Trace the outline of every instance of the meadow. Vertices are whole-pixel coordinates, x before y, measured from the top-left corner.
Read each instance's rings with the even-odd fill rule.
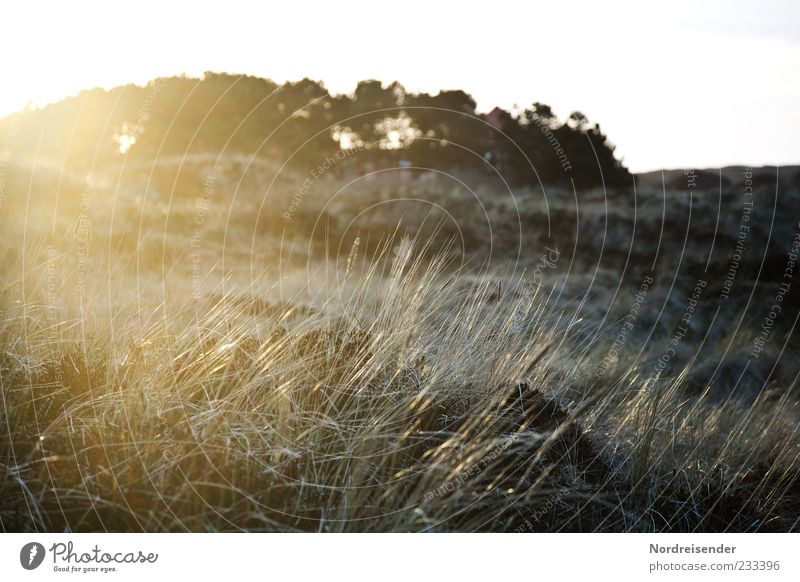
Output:
[[[331,171],[309,179],[254,157],[197,155],[111,166],[88,174],[54,162],[15,159],[4,162],[0,254],[0,523],[4,531],[582,531],[797,531],[800,527],[800,454],[795,267],[798,191],[762,171],[748,212],[742,195],[744,170],[733,170],[726,188],[696,188],[689,173],[633,177],[629,187],[569,189],[531,187],[502,192],[493,178],[469,173],[470,180],[410,169],[364,177]]]

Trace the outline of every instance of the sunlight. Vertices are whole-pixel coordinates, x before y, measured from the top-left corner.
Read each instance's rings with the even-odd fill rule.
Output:
[[[710,167],[734,162],[793,163],[798,157],[800,122],[792,102],[800,69],[800,44],[790,25],[797,21],[797,5],[786,5],[787,15],[776,23],[754,2],[734,2],[729,10],[680,1],[664,5],[644,16],[633,2],[618,3],[614,19],[605,18],[609,9],[584,2],[545,4],[537,9],[536,35],[530,35],[531,22],[513,16],[518,10],[508,2],[492,3],[491,12],[503,20],[503,26],[487,26],[481,10],[460,13],[460,26],[441,29],[440,51],[426,42],[382,43],[365,49],[363,35],[346,34],[335,42],[334,66],[330,66],[331,30],[369,31],[374,25],[369,9],[348,16],[315,3],[307,6],[271,5],[269,18],[276,22],[304,22],[301,43],[290,26],[273,28],[267,35],[252,6],[232,0],[225,12],[200,3],[187,15],[184,6],[143,1],[137,4],[90,2],[79,20],[73,17],[70,3],[10,2],[3,6],[5,27],[0,42],[4,63],[3,90],[0,94],[0,117],[32,103],[37,106],[95,87],[109,88],[128,83],[144,84],[155,77],[182,74],[199,77],[206,71],[225,71],[263,76],[279,82],[307,77],[321,79],[332,93],[350,93],[359,80],[387,75],[410,90],[434,92],[443,87],[462,87],[475,97],[480,112],[487,112],[495,105],[508,109],[537,100],[553,104],[561,117],[578,108],[593,119],[600,119],[629,167],[637,172],[663,167]],[[451,7],[414,3],[393,15],[395,30],[418,30],[422,12],[429,21],[452,19]],[[744,111],[769,111],[773,119],[768,137],[763,123],[742,123],[732,133],[729,122]],[[140,13],[133,42],[119,42],[118,22],[126,22],[132,13]],[[702,133],[687,139],[686,119],[701,115],[707,120]],[[500,74],[536,62],[535,83],[529,74]],[[36,22],[38,38],[49,42],[32,42],[22,23]],[[562,29],[547,22],[569,22],[571,37],[584,43],[564,39]],[[732,79],[745,74],[747,91],[736,91]],[[395,148],[404,137],[391,134],[384,147]],[[559,58],[536,58],[557,47]],[[314,21],[308,14],[327,14]],[[501,52],[480,47],[504,47]],[[345,58],[360,53],[364,58]]]
[[[116,136],[115,140],[119,146],[118,150],[120,154],[125,154],[136,142],[135,136],[127,134]]]
[[[124,122],[119,132],[115,133],[114,138],[113,138],[118,147],[118,152],[121,154],[126,154],[137,141],[137,137],[143,132],[143,126],[136,124],[132,124]]]

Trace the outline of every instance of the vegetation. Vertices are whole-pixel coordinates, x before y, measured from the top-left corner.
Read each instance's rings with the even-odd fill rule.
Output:
[[[543,118],[565,148],[576,177],[574,185],[516,178],[500,154],[467,164],[457,151],[479,135],[453,120],[452,110],[475,111],[461,92],[408,96],[397,85],[361,84],[353,97],[332,97],[311,81],[278,87],[259,79],[207,75],[204,80],[178,79],[84,95],[17,117],[12,148],[3,152],[0,199],[0,526],[6,531],[792,531],[800,530],[800,404],[794,326],[800,313],[797,284],[783,285],[800,249],[798,172],[778,176],[767,170],[727,169],[725,178],[695,180],[689,171],[632,178],[626,187],[600,188],[580,161],[581,140],[600,139],[578,114],[559,125],[543,104],[502,122],[523,152],[546,151],[556,173],[564,173],[549,141],[537,142]],[[306,165],[283,164],[300,142],[283,141],[254,157],[271,109],[252,106],[274,90],[281,96],[287,140],[307,140],[315,124],[345,126],[339,109],[326,122],[315,116],[345,105],[357,113],[402,102],[409,126],[449,141],[434,154],[421,136],[399,148],[375,146],[389,137],[369,115],[346,126],[364,143],[339,160],[329,131],[316,149],[299,148]],[[122,155],[112,129],[143,106],[156,86],[144,129]],[[393,171],[418,153],[429,171]],[[293,115],[319,96],[319,112]],[[752,210],[742,202],[745,180],[750,180]],[[332,151],[336,162],[316,173]],[[436,102],[449,112],[433,115]]]
[[[99,168],[119,162],[121,150],[139,162],[176,156],[231,154],[272,159],[305,174],[327,158],[334,158],[342,148],[361,147],[359,158],[349,160],[362,171],[404,162],[416,167],[459,173],[459,168],[483,167],[485,173],[497,168],[513,183],[539,182],[569,184],[570,177],[580,186],[628,184],[629,173],[613,154],[614,148],[596,124],[592,126],[582,113],[573,112],[565,123],[558,120],[549,107],[538,103],[513,115],[497,108],[490,115],[477,113],[474,98],[461,90],[443,91],[436,95],[408,93],[397,81],[385,86],[374,80],[360,82],[352,95],[331,95],[321,83],[307,79],[280,85],[266,79],[237,75],[207,73],[200,79],[177,77],[157,79],[144,87],[129,85],[109,90],[93,89],[38,110],[25,111],[0,121],[0,135],[15,127],[15,149],[22,154],[66,162],[71,168]]]
[[[555,327],[546,302],[511,288],[500,298],[492,285],[462,286],[457,277],[414,259],[408,241],[400,244],[382,282],[374,268],[359,277],[342,305],[334,298],[320,310],[307,311],[227,294],[197,308],[172,311],[166,321],[156,316],[144,329],[111,327],[92,311],[84,319],[49,322],[43,304],[5,301],[2,333],[3,453],[4,478],[1,517],[4,530],[146,531],[255,530],[282,531],[605,531],[692,530],[781,531],[797,529],[797,433],[784,418],[795,404],[794,385],[779,395],[764,393],[745,411],[734,402],[715,403],[708,392],[688,403],[681,390],[687,371],[649,385],[635,367],[618,369],[597,381],[596,344],[579,345],[577,324]],[[113,319],[145,317],[131,305]]]

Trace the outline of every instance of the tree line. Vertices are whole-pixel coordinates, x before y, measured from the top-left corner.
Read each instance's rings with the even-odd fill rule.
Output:
[[[17,153],[61,159],[72,167],[101,166],[120,162],[122,155],[134,160],[148,160],[158,157],[225,152],[273,157],[288,167],[309,168],[345,149],[358,148],[359,152],[337,171],[403,166],[430,168],[445,171],[470,167],[498,175],[511,184],[573,182],[578,187],[628,185],[629,172],[614,154],[614,148],[599,126],[577,111],[560,121],[549,106],[538,102],[514,112],[496,108],[488,113],[478,113],[472,96],[461,90],[445,90],[435,94],[407,92],[399,82],[361,81],[350,95],[331,94],[322,83],[309,79],[281,84],[254,76],[208,73],[199,78],[180,76],[152,80],[147,86],[127,85],[108,90],[92,89],[39,109],[27,109],[0,121],[0,134],[6,133],[13,122],[15,131],[12,149]]]

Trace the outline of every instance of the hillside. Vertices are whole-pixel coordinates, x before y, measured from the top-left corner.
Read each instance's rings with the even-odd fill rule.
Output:
[[[499,110],[480,115],[466,93],[408,94],[397,84],[361,83],[353,96],[333,96],[312,80],[279,86],[265,79],[208,74],[201,79],[171,78],[106,91],[96,90],[2,120],[0,283],[0,527],[9,531],[797,531],[800,488],[798,361],[800,193],[797,167],[662,172],[630,175],[616,159],[604,134],[578,113],[560,122],[545,105],[535,104],[516,117]]]

